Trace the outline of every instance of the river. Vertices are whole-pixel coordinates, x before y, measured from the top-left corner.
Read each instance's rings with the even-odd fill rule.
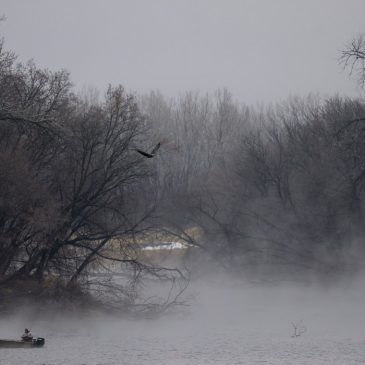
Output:
[[[188,311],[180,312],[158,319],[125,319],[106,316],[85,316],[73,314],[72,318],[55,313],[52,317],[39,315],[30,318],[27,312],[19,313],[15,316],[0,319],[0,338],[15,337],[21,334],[25,326],[30,326],[34,334],[47,338],[44,348],[26,349],[0,349],[0,365],[155,365],[246,364],[287,365],[346,365],[365,364],[365,307],[364,294],[358,288],[329,290],[281,287],[271,288],[241,288],[225,287],[218,289],[200,290],[196,300],[191,305]],[[300,322],[303,330],[300,336],[293,338],[294,326]]]

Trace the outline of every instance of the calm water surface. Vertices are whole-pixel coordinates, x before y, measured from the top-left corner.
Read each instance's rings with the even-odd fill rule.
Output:
[[[356,365],[365,364],[365,304],[362,293],[330,293],[325,295],[311,292],[304,293],[300,291],[275,291],[271,293],[255,291],[242,293],[235,291],[210,293],[198,306],[194,313],[184,316],[154,320],[131,320],[111,318],[66,319],[59,317],[44,319],[31,319],[24,313],[14,318],[4,318],[0,320],[0,338],[16,337],[22,333],[25,323],[30,326],[34,334],[45,337],[47,342],[44,348],[34,349],[0,349],[0,365],[110,365],[115,364],[138,365],[191,365],[212,364],[319,365]],[[296,339],[291,337],[293,330],[291,321],[302,319],[308,331]]]

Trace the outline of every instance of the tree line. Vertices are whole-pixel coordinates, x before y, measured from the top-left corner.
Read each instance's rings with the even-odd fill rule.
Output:
[[[234,103],[229,92],[224,91],[211,98],[188,94],[175,103],[168,104],[161,95],[150,94],[148,108],[163,104],[166,109],[160,107],[156,120],[167,122],[159,127],[163,134],[172,127],[176,134],[171,147],[166,143],[165,153],[161,154],[157,173],[161,191],[164,195],[165,217],[171,230],[191,244],[201,247],[224,266],[232,270],[257,272],[266,267],[287,272],[288,268],[327,273],[355,269],[361,262],[364,252],[362,241],[364,236],[364,212],[365,153],[364,126],[365,105],[364,100],[334,97],[323,100],[315,95],[304,99],[295,98],[276,106],[259,110]],[[198,241],[194,238],[184,236],[184,226],[198,226],[203,232]]]

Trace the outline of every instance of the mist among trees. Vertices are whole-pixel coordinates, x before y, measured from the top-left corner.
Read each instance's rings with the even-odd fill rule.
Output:
[[[365,136],[365,100],[357,99],[311,95],[305,98],[291,98],[281,104],[255,107],[238,102],[228,90],[218,90],[213,96],[190,92],[173,99],[156,92],[138,96],[128,94],[122,86],[110,86],[101,99],[91,92],[75,95],[69,74],[65,71],[52,72],[38,68],[33,62],[20,63],[14,53],[6,50],[2,43],[0,53],[0,284],[4,289],[23,283],[40,283],[42,290],[57,295],[90,290],[90,275],[116,266],[129,277],[119,291],[124,303],[135,304],[136,283],[143,273],[162,279],[187,278],[184,270],[192,277],[208,267],[250,280],[321,278],[332,279],[360,272],[365,254],[364,238]],[[141,245],[154,237],[174,237],[189,246],[183,267],[167,267],[145,263],[141,255]],[[342,55],[343,64],[357,74],[360,85],[364,83],[364,40],[360,37],[352,42]],[[158,142],[161,146],[151,158],[145,158],[138,150],[150,152]]]

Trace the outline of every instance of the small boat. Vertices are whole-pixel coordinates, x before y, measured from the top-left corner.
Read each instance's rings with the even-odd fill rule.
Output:
[[[1,340],[0,338],[0,348],[26,348],[41,347],[45,344],[45,340],[44,338],[38,337],[38,338],[31,340],[33,341],[13,340]]]

